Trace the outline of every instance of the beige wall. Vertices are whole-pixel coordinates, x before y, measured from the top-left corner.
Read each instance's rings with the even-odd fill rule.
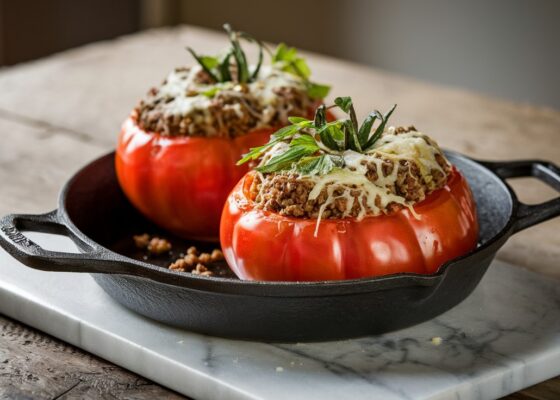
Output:
[[[491,1],[411,0],[260,0],[168,0],[162,19],[163,23],[187,23],[219,29],[225,21],[269,41],[284,41],[302,48],[349,59],[431,81],[468,88],[496,96],[560,108],[560,44],[560,25],[557,21],[560,11],[560,2],[553,0],[495,0]],[[159,0],[143,0],[148,3],[154,1],[161,4]]]

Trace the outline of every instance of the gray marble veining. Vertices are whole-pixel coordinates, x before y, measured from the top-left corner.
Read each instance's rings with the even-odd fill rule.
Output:
[[[171,328],[132,313],[111,300],[88,275],[40,272],[26,268],[0,250],[0,312],[38,328],[187,395],[202,399],[447,399],[492,399],[560,374],[560,282],[501,262],[494,263],[480,285],[467,300],[452,310],[431,321],[403,330],[379,336],[343,341],[302,344],[270,344],[238,341],[209,337]],[[34,234],[32,238],[50,247],[71,249],[72,245],[64,238]]]

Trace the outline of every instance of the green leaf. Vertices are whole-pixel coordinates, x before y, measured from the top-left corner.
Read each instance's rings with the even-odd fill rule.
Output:
[[[288,117],[289,122],[293,124],[297,124],[303,122],[310,122],[308,119],[300,117],[294,116],[290,117]]]
[[[355,128],[354,123],[350,120],[346,120],[345,127],[345,131],[348,145],[347,148],[349,148],[354,151],[361,152],[362,150],[358,137],[358,134]]]
[[[328,123],[318,130],[322,143],[326,145],[330,149],[338,151],[345,149],[345,135],[342,129],[343,121],[333,121],[335,122]]]
[[[281,140],[295,134],[296,133],[300,130],[300,126],[296,125],[289,125],[280,129],[274,133],[271,137],[276,140]]]
[[[290,142],[290,147],[302,146],[307,148],[311,151],[319,151],[320,149],[317,143],[313,137],[309,135],[303,135],[295,138]]]
[[[291,169],[292,164],[303,157],[313,154],[316,150],[304,145],[300,145],[296,146],[290,147],[287,151],[272,158],[264,165],[256,168],[257,171],[264,173],[274,172],[282,170]]]
[[[210,56],[200,56],[201,61],[207,68],[211,70],[215,68],[219,65],[219,61],[216,57]]]
[[[280,43],[272,56],[272,63],[278,65],[281,70],[298,76],[304,80],[307,86],[307,92],[310,98],[315,99],[321,99],[326,97],[330,90],[330,86],[310,82],[309,79],[311,71],[305,59],[297,55],[297,49],[288,47],[284,43]]]
[[[304,58],[298,56],[296,48],[291,48],[287,47],[284,43],[280,43],[277,47],[275,52],[272,58],[272,62],[275,63],[280,64],[283,71],[291,73],[298,76],[307,81],[311,73],[310,69],[306,62]]]
[[[382,120],[381,124],[379,125],[374,133],[368,141],[366,145],[365,147],[364,145],[364,150],[369,150],[381,136],[390,117],[395,109],[397,105],[396,104],[381,118]]]
[[[240,37],[241,37],[249,42],[257,44],[259,50],[257,64],[250,77],[250,81],[254,81],[257,78],[262,65],[264,56],[263,51],[264,45],[262,42],[251,35],[245,32],[239,32]]]
[[[309,82],[307,86],[307,93],[310,98],[315,99],[322,99],[328,96],[329,93],[331,88],[329,85],[326,85]]]
[[[327,123],[326,120],[326,107],[322,105],[317,108],[316,112],[314,125],[316,130],[320,137],[321,141],[324,145],[330,149],[338,151],[340,149],[339,145],[335,139],[335,137],[343,140],[344,135],[334,131],[338,123],[338,121]]]
[[[207,90],[201,93],[205,96],[209,98],[213,98],[222,88],[216,85]]]
[[[216,82],[220,82],[216,75],[212,72],[212,68],[216,67],[218,64],[217,58],[206,56],[200,56],[191,48],[187,46],[187,49],[195,59],[201,66],[206,73]]]
[[[229,38],[232,45],[232,52],[237,64],[238,81],[241,83],[247,83],[249,80],[249,73],[248,66],[245,54],[240,45],[238,38],[238,33],[232,30],[231,26],[228,24],[224,24],[223,26],[226,31],[229,35]]]
[[[364,147],[368,140],[373,125],[378,117],[381,121],[383,117],[376,109],[375,111],[369,114],[364,120],[359,130],[358,135],[359,141],[362,147]]]
[[[357,134],[358,128],[358,124],[356,115],[351,97],[337,97],[334,101],[336,105],[340,108],[345,112],[349,114],[353,127],[350,131]]]
[[[316,128],[320,128],[324,126],[326,123],[326,107],[323,103],[316,109],[314,119],[314,124]]]
[[[329,132],[332,137],[332,138],[338,142],[343,142],[344,140],[344,133],[342,129],[343,129],[344,121],[339,120],[332,123],[327,123],[326,126],[327,131]]]
[[[329,133],[327,129],[320,131],[320,134],[321,142],[327,147],[332,150],[338,151],[340,150],[340,146],[339,145],[332,137]]]
[[[301,58],[296,58],[296,59],[292,61],[292,65],[295,71],[297,71],[297,74],[303,78],[303,79],[307,80],[311,74],[311,71],[305,59]]]
[[[320,156],[304,157],[296,164],[295,168],[297,172],[303,175],[322,175],[327,174],[336,166],[332,159],[330,155],[324,154]]]
[[[263,46],[258,41],[259,45],[259,51],[257,64],[251,76],[250,80],[253,81],[258,77],[263,61]]]
[[[272,61],[273,63],[280,62],[289,62],[293,61],[296,57],[297,51],[295,48],[291,48],[287,47],[285,43],[280,43],[275,50],[274,54],[272,57]]]
[[[230,81],[232,80],[230,70],[230,62],[232,55],[233,55],[231,49],[222,59],[219,65],[219,69],[221,77],[221,81],[224,82]]]
[[[352,105],[352,101],[351,97],[339,97],[335,98],[334,103],[345,112],[347,113],[349,112]]]
[[[240,165],[252,160],[259,158],[262,154],[268,150],[273,146],[279,142],[287,138],[296,134],[301,128],[300,126],[296,125],[289,125],[282,128],[276,132],[271,136],[270,141],[266,144],[262,146],[251,148],[249,152],[241,159],[235,165]]]

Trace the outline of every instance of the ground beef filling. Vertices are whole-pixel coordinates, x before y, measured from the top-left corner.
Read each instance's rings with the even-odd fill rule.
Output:
[[[257,175],[250,188],[250,195],[257,208],[277,213],[281,215],[302,218],[317,218],[321,207],[328,199],[326,186],[315,200],[309,200],[309,194],[314,187],[314,182],[292,173],[278,174]],[[407,160],[399,160],[397,178],[394,186],[388,188],[391,193],[401,196],[410,204],[421,201],[430,193],[444,186],[447,181],[450,168],[444,157],[438,154],[436,160],[445,173],[435,169],[431,171],[427,178],[423,177],[417,164]],[[347,198],[338,196],[342,196],[346,188],[341,186],[333,190],[334,201],[327,205],[320,217],[324,219],[337,219],[345,216],[358,217],[363,206],[366,210],[366,215],[374,215],[374,211],[369,209],[360,189],[356,187],[350,188],[350,193],[354,200],[348,216],[347,212]],[[374,183],[378,177],[377,165],[371,162],[367,166],[366,178]],[[381,166],[384,176],[390,175],[395,166],[393,161],[386,159]],[[390,213],[402,208],[402,205],[395,203],[389,203],[383,212]],[[378,196],[375,200],[375,205],[381,209],[381,200]]]
[[[252,91],[252,87],[259,88],[259,81],[249,85],[238,84],[229,89],[219,90],[209,98],[202,109],[193,109],[186,114],[170,113],[166,105],[174,101],[177,96],[167,95],[162,95],[161,88],[152,88],[136,108],[137,122],[140,128],[146,131],[153,132],[168,136],[207,136],[236,137],[258,128],[276,128],[286,125],[290,116],[307,116],[314,103],[305,90],[294,87],[277,87],[272,89],[275,99],[271,104],[263,105]],[[212,79],[202,70],[196,74],[192,88],[187,87],[184,97],[200,96],[199,85],[207,85],[212,84]],[[189,68],[180,68],[175,73],[188,72]]]

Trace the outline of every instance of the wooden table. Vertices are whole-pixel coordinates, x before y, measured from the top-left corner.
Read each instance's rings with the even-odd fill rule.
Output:
[[[113,148],[120,123],[148,88],[160,82],[173,67],[191,62],[183,47],[188,44],[207,53],[218,51],[227,43],[223,35],[193,27],[181,27],[150,31],[106,42],[97,43],[30,63],[0,70],[0,130],[2,137],[0,148],[0,215],[11,212],[40,213],[55,208],[59,189],[78,167]],[[308,54],[316,81],[333,84],[332,96],[351,95],[362,116],[372,107],[386,109],[394,103],[399,103],[392,122],[413,125],[437,139],[441,145],[477,158],[504,160],[524,158],[543,158],[560,164],[560,111],[498,100],[457,89],[433,85],[333,58]],[[52,399],[67,398],[182,398],[177,395],[124,370],[13,321],[0,317],[0,398]],[[513,237],[499,253],[500,258],[549,275],[560,277],[558,262],[560,258],[560,219],[541,224]],[[523,179],[513,182],[523,201],[536,202],[555,196],[551,189],[531,179]],[[511,399],[560,399],[560,379],[557,378],[510,396]]]

